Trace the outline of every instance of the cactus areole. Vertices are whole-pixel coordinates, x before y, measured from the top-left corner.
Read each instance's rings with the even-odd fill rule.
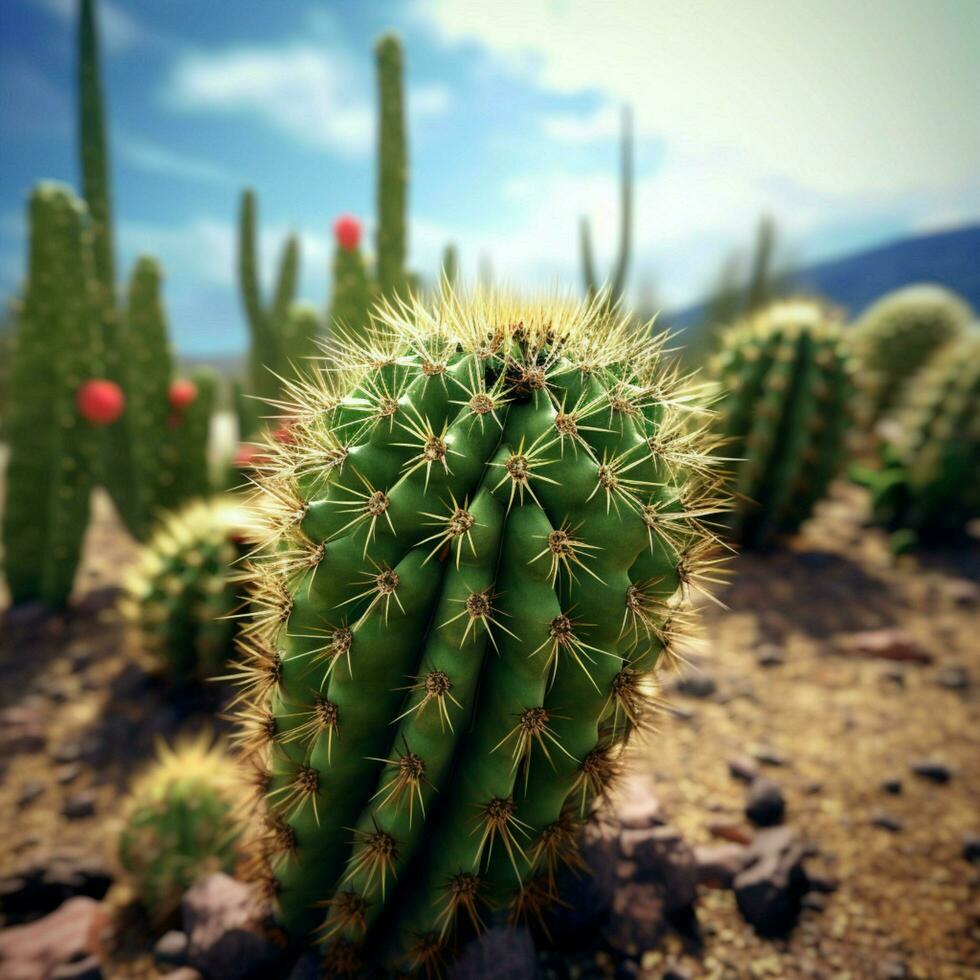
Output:
[[[120,417],[124,409],[125,398],[121,389],[115,382],[102,379],[93,379],[82,384],[77,392],[76,401],[79,412],[86,421],[98,426],[110,425]]]
[[[715,480],[703,429],[658,363],[659,343],[596,303],[523,304],[492,296],[456,300],[448,290],[435,304],[388,308],[366,342],[336,342],[323,373],[296,391],[291,443],[271,443],[258,480],[270,523],[238,671],[243,741],[255,764],[268,815],[251,848],[287,932],[299,942],[313,935],[324,948],[329,973],[379,959],[393,969],[431,969],[452,953],[459,930],[479,930],[490,908],[508,907],[521,916],[555,897],[555,874],[562,861],[576,861],[574,829],[614,774],[626,737],[646,716],[643,677],[668,655],[682,608],[714,543],[704,518],[714,510]]]
[[[346,214],[338,217],[334,223],[333,229],[338,245],[342,248],[349,251],[355,249],[359,246],[362,231],[360,222],[353,216]]]

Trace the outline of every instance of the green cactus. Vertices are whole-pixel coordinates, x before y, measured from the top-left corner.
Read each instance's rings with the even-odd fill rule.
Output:
[[[728,332],[713,368],[721,389],[722,399],[718,407],[718,433],[728,442],[726,454],[736,461],[733,477],[736,501],[732,516],[734,535],[746,547],[768,546],[779,534],[792,533],[809,514],[844,461],[845,437],[850,423],[851,373],[840,329],[819,304],[808,301],[784,301],[770,306]]]
[[[30,236],[27,290],[17,329],[11,378],[8,428],[10,456],[6,474],[6,501],[3,524],[4,568],[13,603],[38,599],[56,608],[64,605],[70,595],[89,514],[89,497],[94,482],[101,439],[93,423],[83,418],[77,400],[83,383],[100,375],[103,365],[103,350],[86,207],[64,186],[46,183],[34,190],[29,207]]]
[[[405,291],[408,281],[405,268],[406,256],[406,224],[408,157],[403,88],[403,53],[400,41],[394,35],[385,35],[376,44],[376,63],[379,104],[377,198],[378,220],[376,236],[376,255],[378,287],[382,298],[391,299]]]
[[[713,488],[703,431],[691,425],[673,384],[657,367],[658,344],[598,303],[521,304],[492,296],[462,300],[446,289],[435,306],[388,310],[368,344],[334,342],[330,370],[310,382],[294,408],[293,440],[272,449],[261,480],[263,499],[272,503],[269,557],[256,563],[255,615],[242,640],[244,742],[268,768],[269,835],[261,848],[284,926],[297,942],[318,925],[330,956],[345,956],[387,915],[392,958],[411,964],[448,949],[458,920],[476,919],[484,900],[528,906],[535,896],[551,896],[558,858],[574,852],[572,829],[611,774],[614,758],[645,707],[640,679],[668,650],[682,600],[712,541],[702,522]]]
[[[244,791],[236,777],[234,763],[219,746],[209,746],[206,737],[169,747],[160,741],[156,763],[134,783],[124,804],[117,837],[117,857],[124,878],[156,924],[165,921],[177,908],[184,891],[198,879],[215,871],[231,872],[235,863],[239,823],[236,813]]]
[[[443,252],[441,268],[441,278],[451,289],[456,287],[459,274],[458,263],[458,255],[456,247],[452,244],[447,244]]]
[[[862,414],[868,425],[888,414],[899,397],[903,384],[939,349],[962,334],[974,315],[962,297],[941,286],[925,284],[906,287],[887,294],[871,306],[862,316],[854,329],[854,349],[859,368],[858,381],[862,394]]]
[[[339,331],[353,338],[366,336],[369,328],[372,297],[372,289],[357,236],[351,232],[346,236],[338,235],[333,259],[331,304],[328,316],[328,328],[330,332]]]
[[[620,238],[618,255],[610,277],[605,285],[599,283],[595,270],[589,222],[583,217],[580,223],[580,245],[583,276],[588,298],[592,299],[603,290],[612,304],[621,301],[625,287],[630,255],[633,215],[633,162],[632,117],[628,107],[624,107],[622,116],[620,206]]]
[[[176,450],[176,464],[173,471],[173,483],[170,494],[171,507],[176,507],[194,498],[206,496],[213,491],[209,441],[211,421],[214,414],[218,382],[216,374],[211,369],[199,369],[193,373],[190,380],[195,393],[193,399],[183,408],[172,407],[170,416],[171,440]]]
[[[883,468],[878,471],[858,470],[854,475],[872,490],[872,512],[879,523],[894,532],[893,543],[898,551],[911,544],[934,544],[960,536],[969,521],[980,516],[980,334],[975,329],[959,340],[941,349],[906,385],[896,413],[893,438],[882,447]]]
[[[141,647],[157,660],[172,684],[183,687],[216,677],[230,657],[236,632],[236,620],[229,618],[241,603],[238,597],[244,592],[237,563],[243,554],[243,542],[249,537],[249,520],[245,509],[232,502],[220,498],[194,501],[177,511],[164,514],[127,578],[120,609],[139,637]]]
[[[288,374],[288,350],[284,340],[289,316],[297,289],[300,259],[299,241],[295,235],[290,235],[283,246],[272,300],[267,304],[262,294],[257,238],[257,205],[254,191],[247,189],[242,194],[239,218],[239,248],[238,263],[241,294],[252,340],[249,358],[249,385],[252,393],[267,400],[278,396],[281,385],[280,379]]]

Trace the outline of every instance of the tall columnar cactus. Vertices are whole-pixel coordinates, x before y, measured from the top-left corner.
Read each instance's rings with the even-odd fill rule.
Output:
[[[400,41],[394,35],[386,35],[380,39],[376,47],[377,84],[379,100],[377,198],[378,221],[376,235],[376,255],[378,287],[382,297],[391,299],[405,290],[408,281],[405,268],[408,156],[403,89],[403,53]]]
[[[893,291],[880,299],[863,314],[854,331],[854,349],[859,368],[858,381],[862,394],[863,414],[869,423],[889,413],[895,404],[904,383],[939,349],[962,334],[973,316],[968,304],[960,297],[943,286],[916,285]]]
[[[728,442],[726,454],[736,461],[733,478],[737,501],[732,516],[735,537],[746,546],[765,546],[780,534],[793,532],[811,511],[844,461],[845,439],[850,420],[851,373],[840,329],[819,304],[807,301],[787,301],[774,304],[728,332],[714,369],[723,397],[718,407],[718,429]]]
[[[633,162],[632,117],[628,107],[624,107],[622,116],[620,206],[620,233],[619,250],[611,275],[604,286],[596,276],[589,222],[583,217],[580,223],[580,241],[582,268],[587,295],[591,301],[604,288],[611,302],[616,303],[621,300],[625,287],[630,255],[633,215]]]
[[[235,864],[238,823],[235,813],[240,805],[243,789],[236,778],[234,763],[219,746],[209,746],[205,738],[169,746],[160,742],[156,763],[135,782],[123,806],[117,842],[117,856],[124,877],[155,923],[164,921],[175,911],[185,890],[199,878],[216,871],[230,872]]]
[[[871,487],[874,518],[895,533],[893,541],[897,551],[914,543],[932,544],[960,535],[969,521],[980,516],[980,334],[976,330],[942,349],[906,385],[897,409],[894,439],[883,448],[884,468],[877,472],[858,472],[858,478]]]
[[[300,253],[298,238],[294,235],[288,237],[282,249],[273,295],[269,303],[264,299],[261,282],[257,237],[257,207],[254,191],[249,189],[242,193],[239,220],[239,277],[242,300],[251,335],[249,366],[250,387],[253,394],[266,398],[277,397],[281,382],[277,379],[287,373],[287,352],[283,338],[298,284]]]
[[[458,252],[455,245],[451,244],[447,244],[443,252],[441,267],[441,277],[444,283],[451,288],[455,288],[457,283],[459,272]]]
[[[218,676],[231,654],[237,620],[230,618],[241,604],[241,570],[238,564],[249,536],[249,519],[243,507],[227,499],[195,500],[178,511],[164,514],[127,578],[121,611],[134,628],[143,649],[157,660],[172,684],[185,687]]]
[[[176,464],[173,470],[173,481],[169,491],[169,507],[176,507],[194,498],[208,495],[213,488],[209,450],[211,420],[214,414],[218,380],[214,372],[208,369],[200,369],[194,372],[190,380],[173,384],[170,390],[170,439],[175,449]]]
[[[14,603],[38,599],[58,608],[66,603],[71,591],[87,521],[100,444],[99,422],[118,416],[103,396],[119,390],[104,381],[95,381],[103,367],[103,350],[86,207],[67,188],[57,184],[42,184],[33,192],[29,207],[30,238],[27,289],[18,325],[11,378],[8,435],[10,445],[3,527],[5,574]]]
[[[311,382],[295,406],[293,436],[263,466],[262,495],[274,510],[253,604],[257,612],[245,635],[241,671],[246,739],[259,765],[266,767],[267,833],[260,849],[286,930],[298,941],[317,926],[333,969],[359,951],[385,952],[403,966],[429,965],[451,947],[457,926],[478,925],[488,904],[515,902],[518,912],[553,894],[555,867],[574,852],[574,829],[615,769],[616,754],[647,708],[642,678],[669,648],[684,597],[712,542],[702,522],[714,487],[704,435],[683,409],[675,384],[657,368],[659,346],[646,329],[634,333],[601,302],[522,304],[492,296],[460,301],[447,289],[435,306],[388,310],[377,333],[364,344],[336,343],[330,370]]]
[[[357,219],[349,215],[343,215],[334,222],[334,232],[336,244],[333,262],[331,306],[328,315],[328,332],[340,332],[351,337],[364,337],[369,329],[372,291],[360,245],[361,226]]]

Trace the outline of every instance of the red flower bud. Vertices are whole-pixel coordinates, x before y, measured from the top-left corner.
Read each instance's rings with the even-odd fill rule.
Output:
[[[358,247],[362,231],[361,224],[353,215],[345,214],[336,219],[333,228],[336,239],[340,247],[348,251],[352,251]]]
[[[83,383],[76,393],[76,405],[82,417],[92,424],[100,426],[112,424],[121,416],[125,403],[125,397],[120,387],[114,382],[102,379],[94,379]]]

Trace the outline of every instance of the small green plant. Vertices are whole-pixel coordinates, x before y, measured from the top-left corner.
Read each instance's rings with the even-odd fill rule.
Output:
[[[703,522],[714,507],[708,439],[672,379],[658,368],[659,344],[601,303],[519,303],[492,296],[460,300],[448,288],[436,305],[389,309],[368,342],[338,340],[328,353],[332,366],[297,394],[291,440],[270,447],[258,481],[270,509],[264,559],[256,562],[255,615],[242,638],[243,742],[269,776],[262,793],[270,812],[268,841],[258,849],[286,931],[300,942],[315,928],[334,966],[357,952],[413,968],[431,968],[451,950],[457,928],[479,926],[490,906],[512,904],[517,915],[554,896],[556,867],[575,853],[575,828],[613,776],[624,741],[650,708],[642,677],[668,656],[690,588],[695,586],[714,540]]]
[[[143,648],[158,660],[172,683],[179,686],[196,683],[217,676],[231,655],[238,621],[232,617],[242,603],[239,597],[244,591],[238,561],[242,556],[250,522],[243,506],[220,498],[194,501],[178,511],[165,514],[142,551],[127,581],[121,610],[135,628]]]
[[[132,786],[123,806],[117,841],[117,858],[126,880],[154,922],[164,922],[177,908],[184,891],[203,875],[217,871],[231,872],[235,862],[239,823],[236,811],[240,808],[243,791],[233,760],[217,745],[211,745],[208,738],[202,736],[193,741],[178,742],[173,749],[160,741],[155,762]]]
[[[896,404],[904,384],[935,352],[962,334],[974,316],[966,302],[950,290],[934,285],[915,285],[893,291],[880,299],[865,312],[854,328],[853,343],[859,369],[858,381],[862,394],[862,415],[869,424],[888,414]]]
[[[850,423],[851,374],[841,330],[820,305],[809,301],[779,301],[730,330],[712,368],[720,389],[717,419],[719,435],[726,441],[726,455],[733,459],[732,485],[737,497],[731,520],[735,538],[746,547],[769,546],[778,535],[795,531],[824,493],[845,459],[845,436]]]

